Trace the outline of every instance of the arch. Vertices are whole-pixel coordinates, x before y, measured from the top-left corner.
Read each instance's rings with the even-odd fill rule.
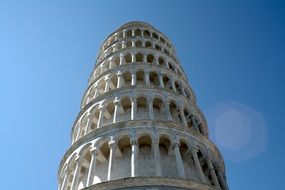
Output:
[[[114,113],[115,106],[113,100],[111,100],[107,103],[106,108],[103,114],[104,117],[103,121],[102,126],[105,125],[107,125],[113,123]]]
[[[152,54],[148,54],[147,57],[147,62],[149,63],[153,63],[154,61],[154,56]]]
[[[116,89],[118,82],[118,78],[117,74],[112,74],[112,76],[110,78],[110,89],[112,90]]]
[[[172,120],[175,122],[177,122],[181,123],[181,118],[179,108],[174,101],[171,100],[169,105],[169,109],[172,117]]]
[[[135,47],[142,47],[142,42],[139,40],[135,42]]]
[[[174,85],[176,90],[178,94],[183,95],[181,85],[176,81],[175,80]]]
[[[147,98],[143,96],[139,96],[141,97],[138,97],[136,101],[137,103],[137,111],[136,118],[139,119],[147,119],[149,118],[148,107]]]
[[[143,57],[144,57],[142,53],[137,53],[135,56],[136,62],[143,62]]]
[[[153,100],[153,106],[154,118],[159,120],[159,119],[163,120],[161,119],[165,119],[165,113],[164,115],[165,110],[163,102],[161,98],[157,97],[156,96]]]
[[[153,32],[152,35],[153,38],[158,39],[159,39],[157,34]]]
[[[126,37],[131,37],[132,35],[132,30],[128,30],[126,33]]]
[[[169,89],[172,90],[172,87],[171,82],[168,76],[163,76],[163,79],[164,87]]]
[[[157,73],[152,71],[152,73],[151,71],[149,75],[150,85],[159,86],[160,84],[160,83]]]
[[[141,30],[140,29],[136,29],[135,32],[135,36],[141,36]]]
[[[163,57],[159,57],[158,60],[158,64],[161,66],[165,67],[165,61]]]
[[[118,111],[118,118],[117,116],[118,121],[123,121],[130,120],[131,118],[131,103],[130,98],[126,96],[127,97],[123,97],[120,101],[120,107]]]
[[[191,112],[187,109],[189,108],[184,108],[183,111],[183,113],[185,117],[187,124],[188,128],[192,128],[191,129],[193,128],[193,124],[191,118]]]
[[[155,44],[155,49],[157,50],[161,50],[161,47],[159,45]]]
[[[145,84],[145,80],[144,71],[142,70],[138,70],[136,73],[136,82],[138,85],[141,84]]]
[[[117,56],[113,58],[114,63],[113,67],[119,66],[120,64],[120,57]],[[111,69],[111,68],[110,67],[110,69]]]
[[[125,62],[126,63],[131,63],[132,61],[132,57],[130,53],[128,53],[124,56]]]
[[[138,164],[139,166],[138,171],[138,175],[141,176],[154,176],[155,174],[155,168],[153,155],[152,146],[152,140],[151,136],[147,133],[148,134],[142,134],[138,139],[138,145],[139,149],[138,154]]]
[[[145,41],[145,47],[147,48],[151,48],[153,46],[151,41],[147,41],[146,43]]]
[[[165,39],[162,37],[160,37],[160,41],[164,43],[165,43]]]
[[[126,44],[127,49],[128,48],[132,47],[132,41],[127,41]]]
[[[97,97],[101,95],[105,92],[106,83],[105,78],[103,78],[98,82],[97,87],[97,96],[95,97]]]
[[[123,73],[123,76],[122,74],[124,84],[121,86],[125,85],[123,86],[130,86],[131,84],[132,77],[130,71],[127,71]]]
[[[143,34],[145,38],[146,36],[146,38],[150,37],[150,32],[148,30],[144,30]]]
[[[174,67],[173,63],[169,62],[168,65],[169,65],[169,69],[173,71],[175,71],[175,65]]]

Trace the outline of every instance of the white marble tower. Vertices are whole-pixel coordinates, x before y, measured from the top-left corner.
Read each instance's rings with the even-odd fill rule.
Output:
[[[97,60],[81,104],[81,109],[74,123],[71,133],[72,144],[63,157],[58,170],[58,190],[74,190],[83,189],[87,190],[128,189],[173,189],[177,190],[184,189],[202,190],[211,189],[228,189],[225,174],[224,161],[218,149],[208,138],[208,129],[206,120],[196,104],[195,95],[188,83],[187,78],[176,56],[174,48],[169,39],[162,33],[150,25],[142,22],[129,22],[120,27],[107,38],[101,46]]]

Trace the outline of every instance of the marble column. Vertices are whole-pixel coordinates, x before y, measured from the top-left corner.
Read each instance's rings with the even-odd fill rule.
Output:
[[[145,80],[145,84],[148,85],[150,85],[149,72],[150,71],[145,71],[145,75],[144,73],[145,77],[144,75]]]
[[[120,63],[118,64],[122,65],[126,63],[124,57],[124,56],[121,52],[120,57]]]
[[[102,125],[104,121],[104,116],[105,108],[106,107],[103,106],[99,107],[99,115],[98,119],[97,128],[103,127],[102,126]]]
[[[138,144],[137,139],[133,138],[133,140],[132,138],[130,142],[131,144],[131,177],[136,177],[137,175],[137,164],[138,148]]]
[[[131,78],[132,76],[131,82],[132,87],[133,86],[136,85],[136,72],[135,71],[131,73]]]
[[[160,159],[159,141],[159,139],[155,139],[153,142],[152,148],[153,147],[154,156],[155,166],[156,176],[162,176],[161,168]]]
[[[148,103],[149,117],[151,120],[154,119],[153,104],[153,98],[151,97],[148,98]]]
[[[206,161],[208,168],[210,172],[210,174],[215,186],[219,188],[220,188],[220,187],[216,174],[210,158],[209,155],[206,159]]]
[[[136,97],[131,97],[131,120],[135,120],[136,117],[137,107]]]
[[[66,186],[68,182],[68,175],[69,171],[67,167],[64,172],[64,178],[62,182],[60,190],[65,190],[66,188]]]
[[[88,174],[87,178],[86,187],[91,185],[93,184],[93,180],[96,169],[97,161],[98,152],[96,148],[92,148],[90,151],[91,155],[91,161],[89,167]]]
[[[190,117],[192,123],[195,131],[199,132],[199,129],[194,115],[192,114]]]
[[[122,82],[123,78],[122,79],[123,75],[122,77],[122,72],[119,71],[117,74],[118,79],[117,84],[117,88],[120,88],[122,86]]]
[[[160,87],[164,88],[163,77],[160,73],[159,76]]]
[[[114,160],[115,146],[115,141],[112,140],[108,143],[110,151],[109,160],[108,168],[107,181],[111,180],[112,168]]]
[[[191,150],[192,155],[194,163],[196,170],[198,173],[200,180],[204,183],[206,183],[205,177],[203,172],[201,166],[197,153],[198,153],[198,149],[197,147],[193,147]]]
[[[80,171],[82,160],[82,158],[78,156],[75,160],[75,168],[73,178],[71,185],[71,190],[77,190],[78,188],[79,179]]]
[[[168,120],[172,121],[172,116],[169,108],[170,102],[168,101],[166,102],[165,103],[165,109]]]
[[[171,84],[172,88],[176,93],[177,91],[177,90],[175,86],[175,83],[173,79],[171,79]]]
[[[179,147],[180,144],[178,142],[174,142],[172,146],[173,150],[174,150],[176,162],[179,176],[183,178],[185,178],[185,173],[183,163],[180,152]]]
[[[114,99],[114,106],[115,104],[114,112],[113,123],[116,123],[118,118],[118,112],[120,104],[120,102],[117,98],[115,101]]]
[[[221,183],[222,189],[225,190],[229,190],[229,188],[227,184],[226,179],[224,175],[220,166],[216,166],[216,168],[219,180]]]
[[[109,77],[108,76],[105,80],[105,87],[104,91],[105,93],[109,91],[110,82],[111,82]]]
[[[184,128],[187,128],[188,124],[187,126],[187,122],[184,114],[184,110],[182,106],[181,105],[179,110],[183,125],[184,125]]]

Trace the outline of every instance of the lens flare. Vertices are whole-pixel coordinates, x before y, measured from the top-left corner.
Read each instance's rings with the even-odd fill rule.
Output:
[[[264,117],[258,112],[252,108],[243,104],[235,102],[230,102],[226,103],[220,103],[206,111],[206,115],[208,120],[210,133],[212,136],[210,137],[213,141],[220,149],[225,158],[229,159],[233,161],[242,161],[250,159],[258,155],[263,152],[266,148],[267,144],[267,137],[265,121]]]

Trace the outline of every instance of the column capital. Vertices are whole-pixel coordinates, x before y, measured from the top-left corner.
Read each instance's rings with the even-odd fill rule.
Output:
[[[116,99],[112,102],[116,105],[119,105],[120,104],[120,100],[118,99]]]
[[[120,71],[118,71],[117,74],[118,77],[121,77],[123,73]]]
[[[94,147],[90,149],[90,152],[92,156],[95,155],[95,156],[99,155],[99,151],[98,151],[97,147]]]
[[[138,141],[137,138],[131,138],[130,140],[130,144],[133,145],[138,145]]]
[[[192,154],[197,154],[199,149],[198,148],[196,145],[194,146],[192,146],[191,149]]]
[[[77,155],[75,158],[75,163],[77,164],[81,164],[83,160],[82,157]]]
[[[108,142],[109,149],[110,148],[114,148],[116,144],[114,140],[112,140]]]
[[[178,141],[174,141],[172,144],[172,148],[175,149],[175,148],[179,148],[180,144]]]

